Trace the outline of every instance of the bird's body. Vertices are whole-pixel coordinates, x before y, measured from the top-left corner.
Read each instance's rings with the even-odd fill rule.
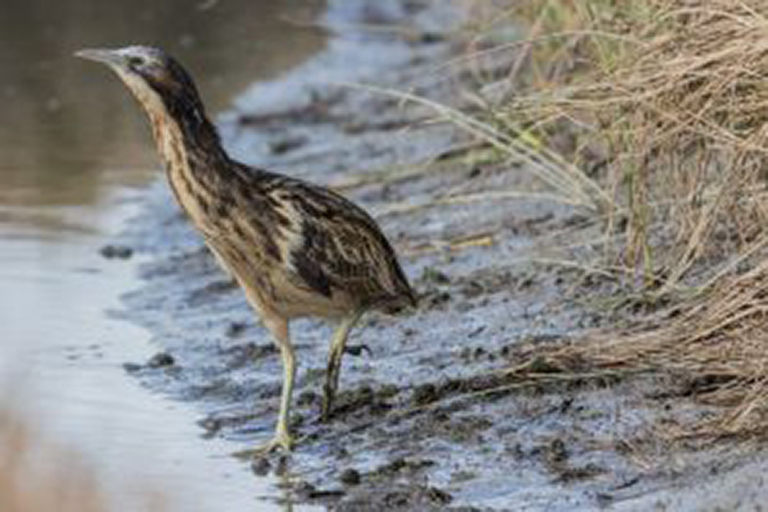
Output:
[[[309,316],[337,319],[345,316],[351,311],[413,300],[413,295],[391,247],[371,217],[352,202],[325,188],[283,175],[249,167],[222,155],[211,158],[211,152],[201,143],[183,139],[197,137],[201,130],[177,128],[162,115],[151,115],[159,151],[166,165],[169,184],[177,200],[216,256],[245,289],[253,288],[253,304],[263,314],[273,313],[287,319]]]
[[[294,318],[312,316],[341,321],[330,351],[323,415],[328,416],[337,385],[341,358],[349,332],[363,312],[373,309],[387,309],[416,304],[416,300],[392,248],[372,218],[353,203],[328,189],[283,175],[249,167],[230,158],[222,147],[217,132],[207,118],[193,82],[177,62],[155,48],[131,47],[120,50],[88,50],[78,53],[83,57],[107,63],[116,71],[143,106],[150,119],[159,152],[165,164],[169,184],[178,202],[218,259],[239,284],[280,348],[285,368],[285,380],[276,437],[266,448],[281,446],[290,449],[291,441],[287,425],[295,368],[295,360],[289,337],[288,321]]]

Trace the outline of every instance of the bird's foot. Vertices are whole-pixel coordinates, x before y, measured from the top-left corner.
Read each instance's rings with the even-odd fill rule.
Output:
[[[281,432],[276,434],[274,438],[268,442],[257,447],[254,451],[255,455],[265,455],[273,452],[281,448],[287,452],[291,452],[295,444],[295,439],[287,432]]]
[[[294,437],[285,431],[284,433],[278,433],[269,441],[252,449],[243,450],[235,453],[234,456],[239,459],[244,460],[264,457],[274,452],[279,449],[282,449],[287,452],[291,452],[296,443]]]
[[[373,355],[372,351],[368,345],[364,344],[358,345],[352,345],[343,347],[344,353],[348,354],[354,357],[359,357],[365,352],[369,356]]]

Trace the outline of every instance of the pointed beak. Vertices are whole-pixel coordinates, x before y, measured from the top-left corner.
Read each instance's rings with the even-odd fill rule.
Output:
[[[110,66],[122,66],[125,62],[125,58],[118,50],[100,49],[84,49],[73,54],[77,57],[109,65]]]

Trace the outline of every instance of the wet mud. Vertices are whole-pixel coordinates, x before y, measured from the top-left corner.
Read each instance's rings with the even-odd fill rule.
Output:
[[[332,34],[327,50],[274,82],[255,85],[219,121],[227,146],[239,159],[337,188],[375,215],[400,255],[405,271],[421,297],[420,309],[402,317],[368,314],[353,333],[350,344],[368,348],[345,356],[336,408],[329,423],[319,422],[320,397],[332,327],[310,318],[292,323],[292,336],[299,364],[291,421],[300,441],[294,453],[243,462],[243,471],[281,476],[285,501],[325,505],[337,510],[568,510],[626,504],[680,479],[700,478],[663,465],[665,445],[643,436],[642,448],[631,442],[660,418],[675,422],[680,414],[701,415],[707,412],[693,408],[682,413],[655,395],[653,380],[572,382],[544,387],[506,372],[534,350],[568,340],[583,329],[616,320],[583,305],[585,297],[602,295],[610,285],[571,269],[536,265],[567,234],[569,241],[596,235],[583,212],[560,204],[521,199],[500,202],[482,195],[513,188],[531,177],[514,162],[502,162],[470,147],[467,138],[447,123],[430,123],[433,112],[340,82],[371,83],[417,93],[439,101],[454,102],[467,74],[436,72],[462,49],[451,41],[450,32],[462,22],[461,11],[444,2],[354,2],[332,2],[323,21]],[[159,354],[148,361],[129,362],[125,369],[152,388],[199,405],[201,435],[233,440],[233,452],[268,439],[275,425],[282,375],[279,354],[236,286],[224,274],[180,213],[163,182],[148,190],[145,210],[117,245],[143,256],[142,287],[125,298],[125,315],[153,331]],[[485,73],[500,72],[503,63],[489,63]],[[558,372],[542,362],[536,373]],[[447,201],[453,197],[475,197],[472,201]]]

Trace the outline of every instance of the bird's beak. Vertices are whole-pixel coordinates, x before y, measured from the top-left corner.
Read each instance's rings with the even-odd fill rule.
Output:
[[[118,50],[100,49],[84,49],[73,54],[77,57],[102,63],[112,66],[120,66],[125,64],[125,58]]]

